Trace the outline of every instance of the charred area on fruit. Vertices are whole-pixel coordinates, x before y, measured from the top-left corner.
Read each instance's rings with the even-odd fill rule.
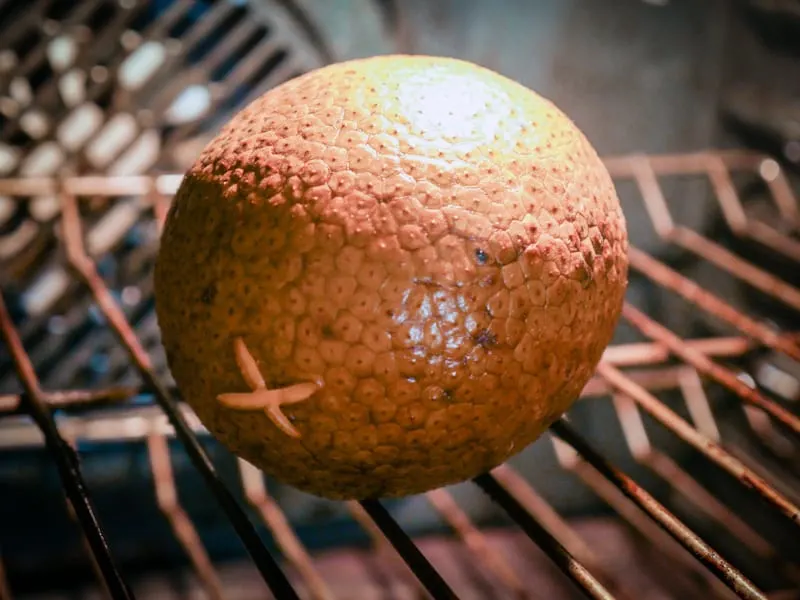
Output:
[[[216,296],[217,292],[217,287],[215,283],[210,283],[204,288],[201,296],[201,300],[204,304],[208,305],[212,304]]]

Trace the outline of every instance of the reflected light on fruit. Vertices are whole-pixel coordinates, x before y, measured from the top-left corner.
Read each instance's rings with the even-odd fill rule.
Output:
[[[500,111],[495,111],[495,114],[487,114],[487,108],[497,101],[497,92],[492,93],[481,83],[477,83],[474,78],[462,77],[453,77],[451,72],[448,77],[431,84],[429,76],[423,81],[418,77],[410,77],[407,85],[399,90],[399,110],[413,125],[414,129],[425,131],[434,131],[441,137],[459,139],[459,145],[471,142],[473,146],[494,138],[499,131]]]

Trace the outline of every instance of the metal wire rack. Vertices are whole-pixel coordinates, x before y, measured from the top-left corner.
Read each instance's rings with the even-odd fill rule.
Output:
[[[800,585],[800,415],[800,389],[792,361],[800,361],[800,333],[791,327],[800,311],[800,288],[769,266],[788,265],[790,275],[800,262],[800,207],[787,177],[775,160],[746,152],[732,151],[677,155],[608,157],[605,162],[620,185],[633,184],[658,236],[674,248],[716,268],[789,311],[788,326],[741,310],[725,295],[706,288],[664,260],[634,247],[630,251],[632,274],[680,299],[713,322],[715,335],[685,339],[630,300],[624,305],[622,326],[636,331],[643,341],[609,346],[578,406],[609,398],[631,457],[666,485],[671,497],[679,497],[727,532],[775,577],[740,570],[621,468],[567,416],[555,424],[538,444],[551,444],[562,469],[580,480],[646,540],[657,546],[677,572],[693,573],[692,583],[705,597],[788,598]],[[100,582],[112,598],[133,598],[132,590],[118,566],[84,478],[74,444],[80,440],[139,440],[146,443],[159,505],[210,599],[226,597],[221,579],[178,496],[166,440],[175,435],[232,524],[270,590],[278,598],[333,599],[333,593],[267,487],[260,471],[239,460],[241,483],[249,504],[271,533],[284,558],[283,565],[272,556],[247,513],[227,487],[198,439],[202,426],[169,381],[155,370],[149,354],[97,266],[97,257],[87,250],[81,206],[92,199],[137,198],[141,219],[149,215],[161,224],[181,175],[156,176],[0,179],[0,194],[25,202],[32,197],[53,195],[59,199],[58,239],[66,265],[85,289],[141,378],[140,385],[86,390],[44,390],[31,359],[5,301],[0,298],[0,329],[24,393],[0,397],[0,416],[27,415],[31,420],[3,428],[0,445],[6,448],[42,440],[57,465],[68,503],[81,526]],[[599,551],[509,463],[473,480],[588,598],[637,598],[626,578],[605,568]],[[346,502],[346,507],[380,550],[391,547],[415,577],[419,593],[435,598],[456,598],[456,591],[380,501]],[[769,258],[760,264],[742,257],[719,242],[674,222],[662,187],[664,178],[699,177],[708,180],[729,234],[740,243],[748,243]],[[424,495],[479,565],[516,598],[537,597],[507,558],[493,550],[483,530],[467,516],[449,490],[439,489]],[[696,458],[739,487],[734,495],[723,494],[657,446],[652,428],[664,428],[693,451]],[[739,177],[763,186],[774,220],[752,213],[741,199]],[[788,535],[784,539],[755,524],[763,522],[737,510],[737,494],[759,498],[758,510]],[[734,399],[744,418],[744,431],[725,429],[719,416],[724,408],[710,391],[724,389],[726,402]],[[155,405],[132,405],[114,415],[85,409],[107,404],[123,405],[141,393],[153,395]],[[11,594],[0,571],[0,598],[11,598]],[[780,581],[772,590],[760,589],[754,581]],[[788,369],[778,368],[771,357],[790,358]],[[664,398],[667,391],[677,392],[677,401]]]

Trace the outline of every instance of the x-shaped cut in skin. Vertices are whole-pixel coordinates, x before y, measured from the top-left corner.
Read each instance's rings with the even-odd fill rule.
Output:
[[[306,400],[322,386],[322,382],[318,377],[315,381],[304,382],[272,390],[268,389],[255,360],[241,337],[235,337],[234,342],[234,351],[236,362],[245,381],[252,391],[243,393],[231,393],[221,394],[217,396],[218,401],[228,408],[242,410],[263,410],[273,423],[287,435],[294,438],[298,438],[302,436],[283,412],[281,407],[286,404],[293,404]]]

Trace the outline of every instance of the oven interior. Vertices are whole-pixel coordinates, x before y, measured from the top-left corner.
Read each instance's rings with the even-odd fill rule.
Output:
[[[439,0],[150,0],[0,0],[0,316],[4,343],[0,345],[0,598],[282,598],[580,598],[800,598],[800,210],[797,173],[800,156],[800,1],[594,0]],[[626,311],[601,367],[568,417],[509,463],[471,482],[400,500],[357,503],[328,502],[272,482],[216,444],[178,397],[165,362],[153,309],[152,270],[162,218],[183,171],[224,121],[251,99],[293,76],[334,61],[385,53],[452,55],[492,68],[547,96],[571,116],[601,153],[618,187],[633,245]]]

